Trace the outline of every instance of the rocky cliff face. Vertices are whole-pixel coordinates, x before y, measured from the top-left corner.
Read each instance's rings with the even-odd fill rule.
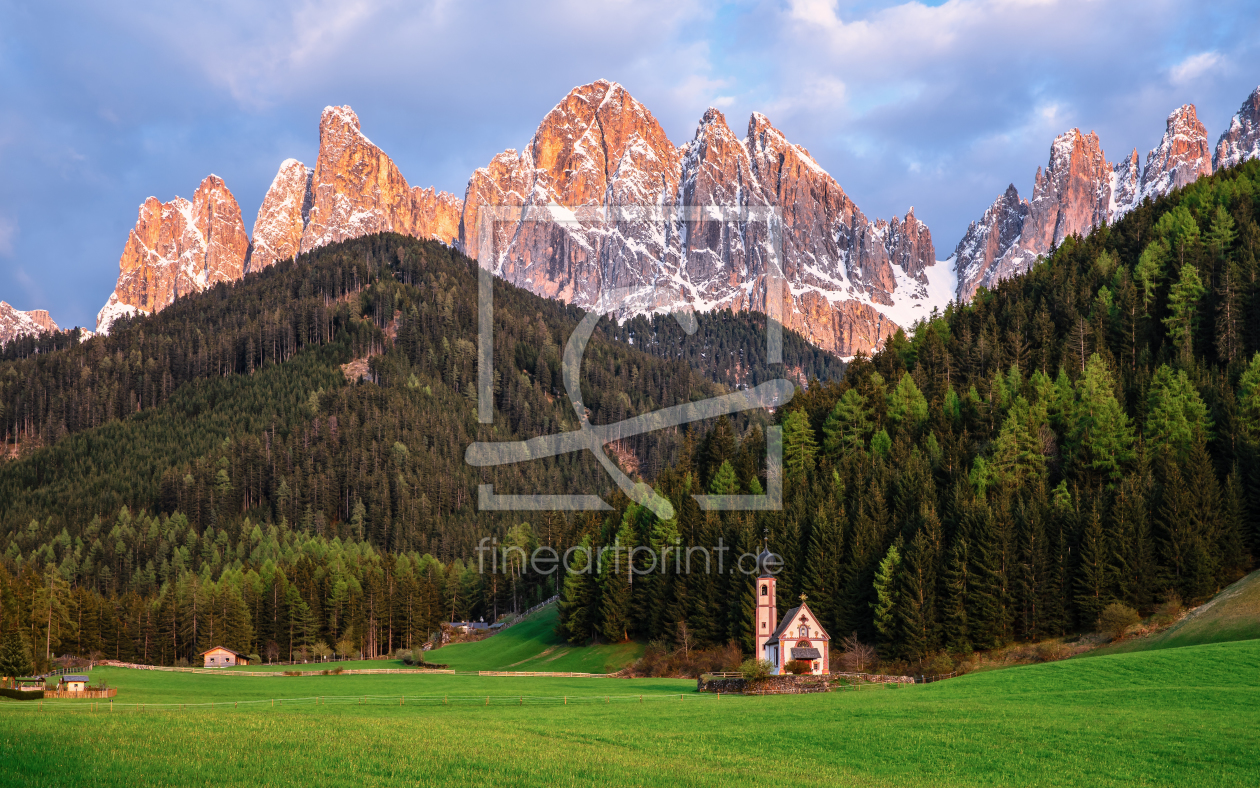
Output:
[[[1156,197],[1193,182],[1202,175],[1210,175],[1213,171],[1211,149],[1205,127],[1198,119],[1195,106],[1187,104],[1179,108],[1168,116],[1165,133],[1159,145],[1149,152],[1141,183],[1141,198]]]
[[[319,157],[314,170],[294,159],[284,160],[262,202],[254,226],[254,241],[246,235],[236,200],[221,179],[212,175],[205,179],[190,201],[178,197],[164,204],[152,196],[141,206],[135,229],[131,232],[120,260],[120,275],[114,292],[98,316],[96,329],[107,333],[114,320],[123,315],[160,310],[181,295],[201,291],[221,281],[232,281],[318,246],[371,233],[391,231],[453,243],[458,239],[462,201],[448,193],[410,187],[390,158],[361,134],[358,118],[349,107],[327,107],[321,116]]]
[[[1094,226],[1107,219],[1111,205],[1113,169],[1106,161],[1096,133],[1082,134],[1078,128],[1056,137],[1051,147],[1050,158],[1045,170],[1037,168],[1032,201],[1021,201],[1013,184],[986,212],[980,222],[972,224],[955,250],[955,264],[959,275],[957,295],[961,299],[970,299],[980,286],[990,287],[998,281],[1028,270],[1038,257],[1069,235],[1086,233]]]
[[[915,299],[926,304],[927,271],[936,261],[929,230],[910,213],[889,223],[869,221],[805,149],[792,144],[759,113],[751,117],[746,138],[737,137],[717,109],[705,112],[691,141],[676,149],[650,112],[618,84],[600,81],[574,89],[544,119],[523,152],[505,151],[472,176],[465,199],[460,238],[463,249],[509,281],[540,294],[591,308],[612,288],[641,288],[644,292],[618,310],[623,315],[687,306],[702,310],[719,308],[767,310],[820,346],[843,355],[874,349],[899,326],[887,313],[911,314]],[[747,217],[768,216],[771,208],[781,210],[782,259],[776,259],[768,224]],[[781,269],[790,287],[782,303],[767,304],[767,275]],[[485,221],[492,207],[498,221]]]
[[[1017,246],[1029,209],[1028,203],[1020,198],[1013,183],[986,211],[980,220],[970,224],[966,233],[955,249],[954,260],[958,278],[958,298],[965,300],[971,298],[980,286],[991,287],[995,282],[1012,275],[1027,264],[1026,254],[1021,254]]]
[[[594,306],[606,290],[660,283],[660,292],[640,299],[639,307],[649,309],[667,306],[678,299],[678,238],[670,236],[664,223],[647,220],[637,210],[644,206],[662,206],[671,202],[679,183],[679,155],[652,114],[619,85],[601,81],[573,90],[545,116],[532,139],[522,151],[507,150],[471,176],[465,198],[460,235],[461,247],[507,280],[539,294],[588,307]]]
[[[1221,136],[1217,144],[1213,160],[1216,169],[1227,168],[1247,160],[1260,157],[1260,87],[1257,87],[1243,103],[1238,112],[1232,118],[1229,127]]]
[[[1169,115],[1160,144],[1149,152],[1145,167],[1140,169],[1136,148],[1125,160],[1109,165],[1096,134],[1083,135],[1077,128],[1057,137],[1051,147],[1050,160],[1044,172],[1038,168],[1031,202],[1021,201],[1013,185],[994,203],[979,222],[973,222],[955,250],[955,264],[958,277],[957,296],[969,300],[980,286],[990,287],[1000,280],[1023,272],[1070,234],[1084,235],[1104,221],[1114,222],[1147,198],[1158,197],[1213,172],[1206,131],[1199,121],[1193,105],[1184,105]],[[1236,116],[1239,140],[1247,140],[1247,123]]]
[[[1135,147],[1128,158],[1114,164],[1111,180],[1111,198],[1108,215],[1110,221],[1114,221],[1138,204],[1141,191],[1141,176],[1140,157]]]
[[[26,311],[17,310],[6,302],[0,301],[0,346],[23,335],[34,335],[44,332],[54,332],[60,330],[56,323],[52,321],[48,312],[41,309]]]
[[[292,259],[300,252],[302,238],[313,202],[311,184],[314,171],[295,159],[286,159],[282,164],[263,200],[254,224],[253,250],[249,267],[253,272],[274,264],[278,260]]]
[[[1046,249],[1071,235],[1084,234],[1107,219],[1110,205],[1112,168],[1106,161],[1097,135],[1091,131],[1087,136],[1074,129],[1054,139],[1051,150],[1051,157],[1044,174],[1039,170],[1034,181],[1033,196],[1029,205],[1029,214],[1024,224],[1021,241],[1028,249]]]
[[[410,187],[390,158],[361,133],[358,116],[347,106],[325,108],[321,117],[319,155],[311,180],[311,203],[301,238],[300,251],[306,251],[324,245],[369,234],[390,231],[422,237],[431,237],[451,244],[457,234],[459,201],[452,196]]]
[[[241,220],[239,205],[221,178],[211,174],[201,182],[191,201],[178,197],[165,204],[150,196],[140,208],[136,226],[131,232],[119,262],[120,275],[114,292],[98,315],[97,331],[107,333],[114,320],[121,315],[160,310],[182,295],[203,290],[217,283],[234,281],[242,276],[250,253],[250,242]]]

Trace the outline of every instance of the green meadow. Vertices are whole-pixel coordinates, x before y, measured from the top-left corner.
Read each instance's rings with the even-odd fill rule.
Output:
[[[452,644],[425,654],[426,661],[446,665],[455,670],[491,670],[602,673],[614,673],[643,656],[644,644],[635,642],[585,647],[573,647],[555,634],[559,609],[554,604],[537,612],[500,633],[482,641]]]
[[[703,786],[770,784],[792,785],[963,786],[1256,785],[1260,732],[1260,641],[1244,641],[1065,661],[980,673],[929,685],[800,696],[753,697],[696,695],[693,682],[673,680],[518,678],[413,675],[258,677],[99,669],[93,675],[120,689],[116,707],[86,701],[0,702],[0,784],[40,786],[516,785]]]

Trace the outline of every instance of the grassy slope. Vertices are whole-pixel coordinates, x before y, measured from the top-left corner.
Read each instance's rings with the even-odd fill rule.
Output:
[[[553,605],[541,610],[502,632],[480,642],[452,644],[426,654],[426,661],[445,664],[454,669],[610,673],[619,670],[643,655],[643,644],[633,643],[580,647],[570,646],[555,634],[559,610]]]
[[[1254,753],[1260,748],[1260,640],[1049,663],[978,674],[926,686],[821,695],[750,698],[694,695],[686,682],[663,680],[551,679],[427,676],[260,678],[103,670],[100,675],[120,687],[120,699],[155,698],[175,702],[363,693],[381,696],[376,703],[258,705],[224,710],[90,712],[85,703],[0,703],[0,784],[42,786],[207,785],[224,786],[321,785],[603,785],[722,786],[735,784],[941,786],[1255,785]],[[439,697],[468,698],[466,705],[424,705],[417,696]],[[601,696],[645,694],[646,702],[603,703]],[[570,705],[539,702],[573,692]]]
[[[1213,643],[1220,643],[1260,638],[1260,571],[1256,571],[1231,585],[1211,600],[1189,612],[1181,621],[1165,630],[1150,636],[1121,642],[1081,655],[1090,656],[1172,648]]]

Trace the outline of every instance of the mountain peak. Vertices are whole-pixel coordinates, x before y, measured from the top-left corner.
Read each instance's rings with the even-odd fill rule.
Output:
[[[210,174],[202,180],[190,201],[177,196],[165,204],[151,196],[140,206],[135,227],[131,232],[119,261],[119,276],[115,290],[98,315],[97,332],[107,333],[114,320],[123,315],[160,310],[182,295],[201,291],[220,282],[233,281],[242,277],[250,251],[250,242],[241,220],[239,205],[223,179]]]
[[[1212,155],[1205,128],[1198,118],[1195,105],[1186,103],[1169,114],[1161,143],[1149,152],[1142,176],[1140,199],[1163,195],[1174,189],[1191,183],[1202,175],[1209,175],[1213,172]]]
[[[415,194],[393,161],[362,133],[358,117],[348,105],[326,107],[321,116],[319,154],[309,182],[309,197],[303,190],[301,200],[305,213],[304,226],[296,253],[339,241],[379,232],[392,231],[451,242],[457,221],[450,209],[459,200],[448,194],[443,201]],[[281,191],[272,201],[288,206],[281,223],[290,229],[295,225],[294,206],[299,204],[298,193],[301,188],[296,170],[290,165],[292,172],[280,185]],[[267,239],[274,253],[284,254],[291,247],[291,236]],[[270,190],[264,204],[273,197]]]
[[[751,207],[780,206],[783,223],[781,266],[793,285],[784,322],[822,347],[842,355],[874,349],[899,327],[887,314],[914,316],[927,268],[935,262],[930,233],[912,213],[888,223],[871,223],[803,147],[793,144],[760,113],[751,114],[746,139],[735,137],[722,111],[710,106],[702,115],[692,139],[675,149],[651,113],[619,86],[601,81],[573,89],[548,113],[519,157],[504,151],[474,173],[468,187],[461,226],[461,247],[497,274],[536,293],[590,308],[611,287],[657,283],[642,303],[626,305],[623,316],[688,305],[698,309],[768,310],[766,280],[770,267],[769,227],[760,221],[736,222],[715,213],[677,222],[615,220],[598,226],[545,224],[522,220],[496,223],[487,237],[479,227],[483,207],[529,205],[564,208],[657,205]],[[899,288],[895,266],[917,281]],[[481,249],[485,237],[492,240],[493,249]]]
[[[4,301],[0,301],[0,345],[5,344],[21,336],[30,335],[37,335],[43,332],[54,332],[60,330],[47,311],[42,309],[24,311],[18,310]]]
[[[1248,159],[1260,157],[1260,87],[1256,87],[1242,104],[1238,112],[1232,117],[1228,128],[1219,139],[1213,157],[1213,164],[1216,169],[1230,167]]]

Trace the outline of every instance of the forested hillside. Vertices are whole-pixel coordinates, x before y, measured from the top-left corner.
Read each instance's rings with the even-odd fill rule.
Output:
[[[1101,608],[1115,599],[1146,611],[1170,596],[1201,600],[1251,568],[1260,548],[1260,299],[1257,272],[1260,163],[1249,162],[1138,208],[1116,225],[1067,241],[1035,269],[931,320],[848,367],[844,380],[812,381],[772,417],[785,430],[784,512],[701,512],[691,493],[758,493],[766,485],[764,414],[719,421],[694,430],[641,436],[613,449],[620,462],[671,499],[678,516],[665,522],[625,500],[585,453],[479,472],[462,462],[469,441],[550,434],[576,426],[558,374],[561,349],[581,313],[496,282],[496,422],[475,423],[475,266],[442,246],[382,235],[341,244],[195,297],[84,343],[64,336],[15,343],[0,366],[0,421],[13,458],[0,466],[1,626],[19,628],[37,656],[69,650],[160,662],[185,659],[210,642],[287,656],[310,644],[344,641],[373,654],[416,643],[446,617],[493,617],[562,589],[562,631],[573,643],[631,638],[751,647],[751,580],[728,562],[768,541],[786,559],[779,592],[785,605],[804,592],[835,638],[855,631],[889,659],[920,660],[942,649],[962,651],[1093,627]],[[599,424],[780,375],[764,362],[760,317],[703,315],[697,336],[684,337],[670,320],[601,324],[583,366],[584,400]],[[505,573],[477,572],[475,545],[483,535],[516,546],[726,546],[724,572],[629,576],[624,561],[561,577],[537,575],[516,561]],[[616,506],[613,513],[480,513],[475,486],[484,481],[504,493],[600,491]],[[785,374],[836,374],[839,365],[785,333]]]
[[[555,587],[537,578],[482,577],[464,565],[482,535],[567,546],[584,521],[548,512],[523,525],[518,517],[476,511],[476,484],[492,481],[497,492],[609,492],[615,489],[591,456],[581,453],[479,472],[462,461],[471,440],[531,437],[574,428],[577,422],[560,380],[559,355],[582,312],[496,281],[496,422],[490,427],[476,424],[476,264],[438,244],[387,234],[340,244],[182,300],[156,315],[117,323],[111,335],[80,343],[77,333],[23,339],[6,346],[0,368],[0,421],[9,460],[0,466],[0,543],[4,550],[5,628],[19,621],[33,643],[42,619],[46,646],[171,662],[223,634],[198,622],[200,608],[235,621],[226,640],[242,649],[309,644],[316,634],[290,631],[303,620],[327,641],[345,637],[348,618],[357,641],[372,654],[428,635],[441,617],[493,615],[538,600]],[[724,391],[694,368],[715,351],[740,360],[729,382],[769,377],[756,316],[702,316],[696,335],[650,343],[654,356],[612,339],[603,323],[587,349],[581,384],[592,421],[599,424]],[[614,448],[623,465],[648,479],[676,456],[682,438],[677,431],[636,436]],[[841,374],[837,361],[788,332],[783,356],[797,372]],[[424,578],[399,601],[415,566]],[[427,606],[421,615],[411,605],[422,587]]]
[[[782,608],[804,592],[835,638],[855,631],[888,659],[920,660],[941,649],[960,651],[1092,628],[1104,606],[1118,600],[1145,611],[1172,595],[1199,601],[1241,576],[1260,552],[1260,275],[1260,162],[1252,161],[1145,205],[1084,239],[1070,238],[1034,269],[917,328],[911,341],[899,335],[871,359],[856,358],[841,384],[813,384],[778,414],[785,433],[786,511],[761,515],[702,513],[687,494],[696,491],[749,491],[758,479],[746,449],[760,444],[759,434],[741,442],[728,425],[720,425],[658,477],[658,486],[678,507],[677,521],[664,522],[631,505],[587,536],[592,546],[725,543],[749,550],[768,532],[770,548],[786,558],[779,585]],[[634,577],[606,562],[600,575],[572,574],[566,581],[562,609],[567,636],[575,642],[624,637],[675,640],[682,621],[701,643],[741,642],[747,654],[752,645],[751,580],[742,574]]]

